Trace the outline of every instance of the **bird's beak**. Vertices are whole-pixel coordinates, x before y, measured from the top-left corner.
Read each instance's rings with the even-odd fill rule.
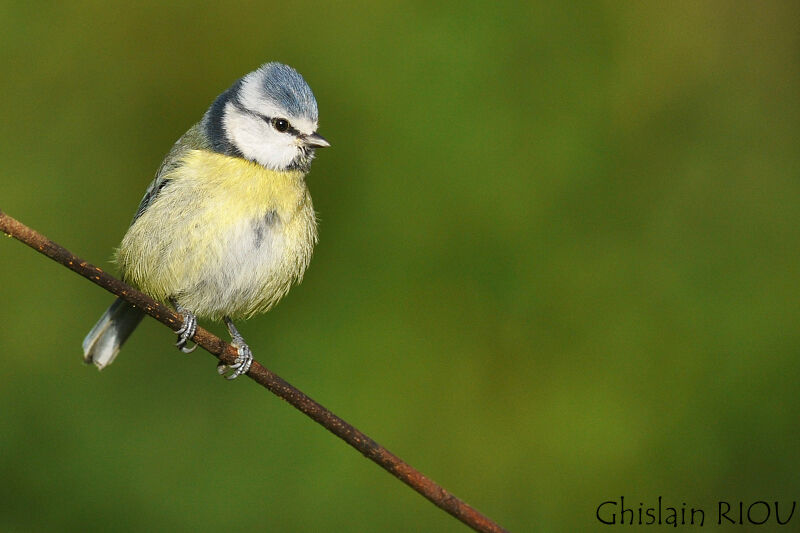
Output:
[[[306,146],[314,148],[331,147],[330,143],[322,136],[315,132],[311,134],[304,137],[303,141]]]

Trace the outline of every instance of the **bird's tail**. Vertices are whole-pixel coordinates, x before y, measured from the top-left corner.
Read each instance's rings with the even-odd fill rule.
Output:
[[[144,316],[144,312],[123,300],[119,297],[108,309],[84,339],[83,344],[85,363],[93,363],[101,370],[112,362],[123,344],[138,325]]]

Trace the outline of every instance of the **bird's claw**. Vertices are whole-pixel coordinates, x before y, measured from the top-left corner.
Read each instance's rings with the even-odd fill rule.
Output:
[[[217,367],[218,373],[227,379],[232,380],[248,372],[253,362],[253,356],[251,350],[244,342],[232,344],[237,348],[238,355],[233,364],[229,365],[220,362]],[[225,375],[229,370],[233,371],[229,375]]]
[[[178,339],[175,345],[180,349],[180,351],[187,354],[193,352],[197,346],[196,344],[189,348],[186,347],[187,342],[193,337],[197,329],[197,319],[195,315],[184,309],[179,309],[179,312],[183,318],[183,326],[175,332],[178,336]]]

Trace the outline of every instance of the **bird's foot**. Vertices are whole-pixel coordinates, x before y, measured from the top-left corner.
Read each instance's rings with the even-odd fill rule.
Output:
[[[197,329],[197,317],[192,313],[180,305],[173,299],[172,302],[176,310],[183,317],[183,326],[175,333],[179,336],[175,346],[182,352],[187,354],[193,352],[198,346],[195,344],[189,348],[186,347],[187,342],[193,337]]]
[[[231,344],[237,348],[238,355],[233,365],[228,365],[220,362],[217,367],[218,373],[229,380],[233,380],[249,371],[253,361],[253,356],[249,347],[230,319],[226,316],[224,320],[227,326],[232,339]],[[224,375],[229,371],[231,371],[229,375]]]
[[[241,375],[246,374],[249,370],[253,361],[253,356],[251,351],[246,344],[238,344],[234,342],[232,343],[237,349],[238,354],[234,364],[228,365],[221,363],[218,364],[217,369],[218,373],[229,380],[235,379]],[[229,375],[224,375],[230,370],[231,371]]]

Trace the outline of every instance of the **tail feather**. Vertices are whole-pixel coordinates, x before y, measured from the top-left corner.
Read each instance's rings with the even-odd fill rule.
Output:
[[[119,298],[107,310],[85,338],[83,342],[84,360],[87,364],[92,362],[101,370],[112,362],[123,344],[138,325],[144,316],[144,312]]]

